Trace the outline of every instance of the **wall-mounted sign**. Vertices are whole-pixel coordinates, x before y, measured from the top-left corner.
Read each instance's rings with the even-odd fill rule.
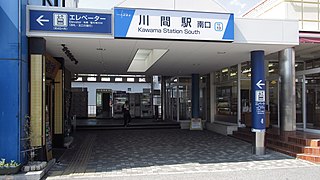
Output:
[[[190,122],[190,130],[203,130],[202,122],[201,118],[192,118]]]
[[[28,30],[27,35],[31,35],[39,33],[43,34],[44,33],[68,33],[93,34],[112,34],[112,13],[100,13],[86,12],[82,10],[78,9],[74,9],[69,11],[62,8],[50,8],[44,9],[41,7],[38,8],[34,7],[28,7],[28,11],[27,30]]]
[[[234,41],[234,14],[215,13],[176,11],[137,9],[115,8],[114,10],[115,23],[114,27],[115,31],[114,36],[117,38],[140,38],[163,39],[199,40],[218,41]]]

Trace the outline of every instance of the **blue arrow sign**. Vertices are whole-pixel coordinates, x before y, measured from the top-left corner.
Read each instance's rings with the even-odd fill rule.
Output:
[[[86,33],[91,33],[108,34],[112,34],[112,13],[97,13],[79,12],[57,11],[52,11],[36,10],[30,9],[29,14],[29,31],[32,32],[36,31],[57,32],[63,32]]]

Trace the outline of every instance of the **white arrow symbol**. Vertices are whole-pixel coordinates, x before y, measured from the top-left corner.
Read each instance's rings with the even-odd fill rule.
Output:
[[[265,86],[265,84],[261,82],[263,81],[261,80],[259,81],[258,81],[256,85],[261,89],[263,88],[260,86]]]
[[[42,19],[44,15],[42,15],[38,17],[36,21],[42,26],[43,26],[45,25],[41,22],[49,22],[49,20],[47,19]]]

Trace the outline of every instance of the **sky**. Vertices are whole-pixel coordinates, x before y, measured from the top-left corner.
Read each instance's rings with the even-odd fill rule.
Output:
[[[217,2],[218,2],[225,7],[228,11],[232,12],[237,15],[240,15],[244,13],[258,3],[262,1],[263,0],[217,0]]]
[[[261,0],[215,0],[219,3],[226,8],[229,12],[233,12],[236,16],[239,16],[244,13],[259,2],[263,1]],[[124,0],[79,0],[79,7],[84,8],[84,7],[89,8],[98,8],[109,9],[118,4],[122,2]],[[197,0],[200,1],[202,0]]]

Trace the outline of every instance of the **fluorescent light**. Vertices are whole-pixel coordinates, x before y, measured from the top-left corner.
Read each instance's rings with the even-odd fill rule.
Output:
[[[87,77],[87,81],[96,81],[96,77]]]
[[[223,68],[222,73],[225,73],[229,71],[227,67],[226,69],[224,69]]]
[[[251,68],[247,69],[246,68],[243,72],[244,74],[247,73],[251,72]]]
[[[235,73],[230,73],[231,78],[232,77],[237,75],[237,73],[233,72]]]

